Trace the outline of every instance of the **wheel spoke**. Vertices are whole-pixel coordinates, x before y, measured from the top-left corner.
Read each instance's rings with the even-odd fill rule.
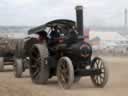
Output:
[[[39,69],[35,69],[37,70],[33,73],[32,77],[34,77],[39,73]]]
[[[94,63],[94,69],[97,69],[97,63]]]
[[[41,65],[41,58],[37,58],[39,59],[36,59],[35,64],[40,65]]]
[[[97,75],[96,76],[95,74],[94,79],[97,80]]]
[[[104,80],[104,78],[103,77],[99,78],[101,79],[101,84]]]
[[[69,80],[68,76],[65,76],[65,81],[68,82]]]
[[[98,79],[99,82],[97,83],[101,84],[102,83],[101,80],[100,76],[98,76],[99,80]]]
[[[98,82],[98,76],[95,76],[95,80],[97,84]]]
[[[62,83],[65,83],[65,79],[63,74],[60,74],[60,79]]]
[[[34,60],[38,59],[32,55],[30,58],[33,60]]]
[[[100,78],[103,79],[104,79],[104,76],[100,75]]]
[[[107,75],[106,71],[107,73],[106,69],[106,65],[105,67],[104,62],[101,58],[97,57],[95,58],[94,58],[92,62],[92,66],[91,66],[95,71],[95,72],[91,77],[92,80],[95,86],[100,87],[104,87],[107,81],[107,77],[106,73]]]
[[[99,60],[98,68],[100,69],[102,64],[102,62],[103,61]]]
[[[37,55],[37,53],[38,53],[36,49],[35,48],[32,52],[33,55]]]
[[[59,80],[59,84],[64,88],[66,89],[71,87],[72,84],[74,80],[74,72],[71,60],[67,57],[63,57],[59,60],[59,64],[57,70],[57,75]]]
[[[101,62],[100,68],[104,69],[102,68],[104,68],[103,62]]]
[[[63,60],[61,64],[60,65],[60,69],[58,69],[60,74],[62,75],[60,75],[61,81],[63,83],[63,87],[68,81],[68,74],[69,76],[68,72],[67,65],[66,63],[68,63]]]
[[[104,73],[105,71],[105,69],[101,69],[101,73]]]
[[[63,71],[64,68],[63,63],[62,66],[60,67]]]
[[[96,62],[97,66],[98,65],[100,60],[97,59]]]
[[[36,78],[37,79],[41,77],[37,76],[40,74],[38,74],[40,70],[41,60],[40,55],[39,55],[37,50],[35,49],[33,49],[30,55],[30,61],[31,59],[30,63],[31,62],[30,68],[31,66],[31,70],[32,78]]]
[[[33,63],[31,65],[32,68],[35,68],[40,66],[41,62],[39,61],[42,59],[38,58],[36,59],[35,57],[35,62],[33,59]]]
[[[59,73],[62,73],[62,69],[63,70],[60,66],[58,69]]]

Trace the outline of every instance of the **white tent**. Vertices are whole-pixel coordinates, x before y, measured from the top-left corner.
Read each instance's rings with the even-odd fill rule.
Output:
[[[91,30],[89,33],[89,39],[92,40],[92,39],[97,37],[100,38],[100,45],[98,45],[96,46],[100,46],[100,48],[111,47],[120,46],[126,43],[127,40],[128,42],[128,39],[121,35],[117,32],[103,32]]]
[[[90,34],[89,32],[90,39],[97,37],[98,37],[102,40],[107,41],[124,41],[128,40],[117,32],[104,32],[94,31],[90,31]]]

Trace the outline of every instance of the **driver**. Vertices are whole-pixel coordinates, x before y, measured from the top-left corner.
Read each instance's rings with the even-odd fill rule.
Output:
[[[74,25],[69,31],[67,43],[69,44],[67,45],[71,45],[73,43],[77,42],[78,38],[78,31],[77,33],[76,29]]]
[[[56,24],[52,29],[51,33],[50,34],[51,39],[55,39],[60,37],[60,33],[58,29],[58,26]]]
[[[56,25],[52,27],[52,30],[50,34],[50,45],[54,45],[58,43],[58,40],[60,36],[60,31],[58,30],[58,26]]]

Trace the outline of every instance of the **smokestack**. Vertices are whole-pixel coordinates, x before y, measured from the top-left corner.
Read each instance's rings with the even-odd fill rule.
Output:
[[[77,26],[77,30],[81,36],[82,34],[83,36],[83,6],[76,6],[76,20]]]

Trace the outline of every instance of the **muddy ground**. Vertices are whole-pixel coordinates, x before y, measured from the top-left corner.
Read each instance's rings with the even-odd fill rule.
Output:
[[[57,81],[55,77],[49,80],[49,83],[46,85],[36,85],[32,83],[30,78],[29,76],[29,72],[27,71],[23,74],[23,78],[19,79],[15,78],[13,72],[9,70],[5,72],[1,72],[0,75],[0,96],[128,96],[128,57],[104,57],[108,66],[109,70],[109,81],[105,87],[106,88],[95,88],[92,83],[89,77],[83,78],[81,79],[79,83],[75,84],[70,90],[64,90],[59,87]]]

